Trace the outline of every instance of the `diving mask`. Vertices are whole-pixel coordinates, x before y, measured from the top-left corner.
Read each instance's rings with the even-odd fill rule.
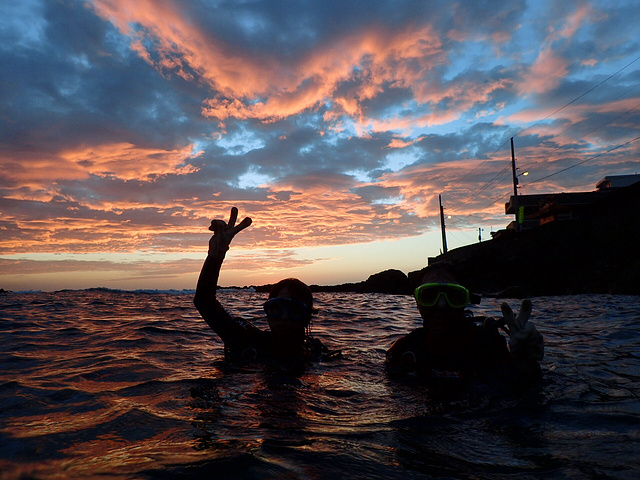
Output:
[[[442,295],[450,307],[458,309],[466,307],[470,299],[470,293],[466,288],[458,284],[452,283],[427,283],[420,286],[414,291],[414,296],[419,306],[432,307],[437,304]]]
[[[275,297],[269,300],[263,304],[264,309],[267,317],[274,319],[280,319],[286,315],[291,320],[296,321],[304,321],[308,319],[312,313],[310,308],[303,302],[295,299]]]

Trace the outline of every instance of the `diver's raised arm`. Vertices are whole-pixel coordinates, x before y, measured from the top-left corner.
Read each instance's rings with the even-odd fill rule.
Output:
[[[252,224],[251,218],[247,217],[235,226],[239,209],[232,207],[228,223],[221,220],[212,220],[209,230],[215,232],[209,242],[209,251],[200,273],[194,298],[194,304],[207,324],[224,340],[226,331],[231,317],[216,299],[216,289],[221,267],[230,244],[235,235]]]

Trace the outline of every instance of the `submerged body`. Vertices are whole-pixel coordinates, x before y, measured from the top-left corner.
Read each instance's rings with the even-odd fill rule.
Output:
[[[441,341],[434,337],[426,327],[420,327],[398,340],[387,350],[386,367],[391,374],[416,376],[428,380],[469,380],[490,375],[512,376],[517,369],[508,349],[505,337],[500,334],[493,324],[492,319],[480,319],[469,319],[468,324],[459,329],[454,342]]]
[[[284,362],[307,361],[314,361],[332,354],[319,340],[303,332],[302,336],[296,332],[279,334],[271,330],[267,331],[260,329],[247,319],[230,315],[215,297],[199,304],[198,308],[204,320],[218,335],[224,342],[225,359],[234,362],[259,361],[280,361]]]

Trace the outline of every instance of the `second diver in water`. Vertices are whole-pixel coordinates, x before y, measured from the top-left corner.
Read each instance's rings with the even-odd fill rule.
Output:
[[[252,221],[249,216],[236,225],[238,210],[233,206],[228,223],[221,220],[212,220],[210,228],[215,234],[210,238],[208,255],[201,270],[196,289],[194,304],[207,324],[213,329],[224,342],[225,358],[231,361],[264,361],[274,360],[290,366],[299,367],[307,361],[335,356],[340,353],[330,351],[317,339],[310,335],[309,326],[313,315],[316,311],[313,306],[313,297],[310,288],[300,280],[292,278],[281,280],[272,287],[268,299],[263,306],[269,327],[268,331],[262,330],[246,319],[230,315],[220,303],[216,296],[217,284],[221,267],[230,244],[235,235],[251,225]]]
[[[398,339],[387,351],[386,365],[391,374],[406,374],[431,380],[442,379],[452,379],[461,380],[474,378],[486,374],[498,375],[502,378],[529,379],[539,377],[540,369],[538,362],[543,358],[544,350],[543,339],[532,323],[528,321],[532,307],[530,300],[524,300],[517,317],[506,303],[502,304],[503,319],[498,320],[482,317],[472,317],[466,309],[470,301],[470,292],[457,282],[450,270],[445,266],[435,266],[428,269],[422,279],[423,284],[416,289],[414,294],[419,312],[423,320],[423,326]],[[497,330],[501,327],[509,333],[508,349],[505,337]]]

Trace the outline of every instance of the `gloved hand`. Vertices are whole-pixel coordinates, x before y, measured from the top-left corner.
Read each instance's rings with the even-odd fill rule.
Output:
[[[532,309],[532,302],[526,298],[522,303],[520,311],[516,318],[510,306],[506,302],[501,305],[502,314],[509,328],[509,347],[511,354],[519,368],[525,371],[539,369],[537,361],[542,360],[544,353],[544,347],[543,338],[532,322],[528,322]]]
[[[237,219],[238,211],[237,207],[232,207],[228,223],[221,220],[212,220],[208,230],[214,231],[214,233],[209,242],[209,255],[216,257],[223,258],[233,238],[237,233],[251,225],[252,219],[249,217],[244,218],[241,223],[236,226],[235,224]]]

